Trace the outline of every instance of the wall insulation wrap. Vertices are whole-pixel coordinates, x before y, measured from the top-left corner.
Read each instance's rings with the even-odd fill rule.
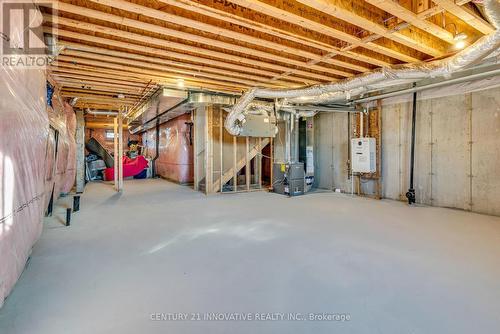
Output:
[[[48,174],[46,187],[48,192],[52,191],[51,178],[53,172],[54,190],[56,200],[61,193],[69,193],[74,185],[76,169],[76,143],[75,139],[76,125],[76,117],[73,108],[55,94],[52,99],[52,108],[48,107],[49,122],[52,128],[49,131],[49,138],[48,145],[51,152],[55,150],[55,144],[57,143],[57,154],[51,155],[46,158],[50,159],[56,157],[55,168],[50,161],[48,164],[56,170],[49,169]],[[54,134],[54,130],[57,130],[57,140]]]
[[[49,124],[46,108],[46,84],[45,77],[42,71],[19,67],[13,68],[7,68],[0,65],[0,224],[0,307],[22,272],[33,245],[41,233],[42,227],[42,219],[48,198],[45,196],[46,160]]]
[[[159,136],[159,155],[156,161],[156,171],[159,176],[180,183],[186,183],[193,182],[193,149],[190,140],[190,126],[185,122],[190,122],[191,118],[190,114],[185,114],[160,125]],[[144,155],[149,158],[153,159],[156,155],[156,129],[152,128],[143,134]]]
[[[109,121],[111,125],[109,129],[95,129],[85,128],[85,141],[87,141],[91,138],[95,138],[110,154],[113,154],[114,146],[114,142],[112,138],[110,139],[106,138],[106,131],[110,131],[113,132],[112,121],[113,123],[113,118],[110,118]],[[128,152],[128,143],[130,139],[136,141],[141,142],[141,137],[138,135],[133,135],[124,129],[123,134],[123,150],[124,154]]]

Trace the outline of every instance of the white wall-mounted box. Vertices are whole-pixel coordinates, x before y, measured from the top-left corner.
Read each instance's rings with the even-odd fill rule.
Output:
[[[352,171],[358,173],[372,173],[376,172],[376,138],[352,138],[351,141],[351,151]]]

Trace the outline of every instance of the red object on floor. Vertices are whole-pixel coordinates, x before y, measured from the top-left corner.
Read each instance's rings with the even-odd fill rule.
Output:
[[[134,159],[131,159],[125,156],[122,157],[123,165],[123,178],[127,177],[134,176],[142,172],[148,165],[148,161],[144,158],[145,157],[141,155]],[[109,181],[114,180],[114,168],[106,168],[104,172],[105,180]]]

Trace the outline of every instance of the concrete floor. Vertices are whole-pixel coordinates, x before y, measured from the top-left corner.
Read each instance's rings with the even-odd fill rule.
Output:
[[[45,231],[34,249],[29,265],[0,313],[0,333],[66,333],[371,333],[498,333],[500,326],[500,218],[452,210],[426,207],[408,207],[404,203],[357,198],[331,193],[316,193],[294,198],[260,192],[243,194],[205,196],[190,189],[161,180],[126,180],[123,195],[116,194],[108,184],[91,184],[87,187],[80,212],[74,215],[71,227],[64,227],[53,220],[45,224]],[[150,320],[151,314],[188,313],[257,313],[300,313],[307,318],[309,313],[343,313],[351,316],[349,321],[157,321]]]

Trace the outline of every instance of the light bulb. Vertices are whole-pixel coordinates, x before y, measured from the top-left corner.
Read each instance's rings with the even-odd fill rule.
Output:
[[[455,48],[458,49],[463,49],[465,46],[465,41],[461,40],[457,41],[455,44]]]

